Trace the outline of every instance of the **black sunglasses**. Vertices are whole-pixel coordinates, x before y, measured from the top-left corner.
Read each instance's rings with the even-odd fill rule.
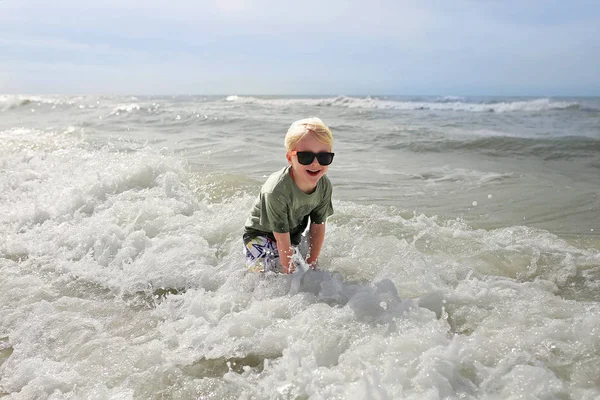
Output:
[[[329,166],[332,162],[334,157],[334,153],[328,152],[323,152],[317,153],[305,151],[292,151],[291,154],[296,155],[299,163],[303,165],[310,165],[313,161],[315,157],[316,157],[320,165],[325,166]]]

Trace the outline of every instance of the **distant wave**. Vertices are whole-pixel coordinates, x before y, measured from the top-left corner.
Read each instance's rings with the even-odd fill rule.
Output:
[[[415,179],[423,180],[429,183],[451,182],[466,183],[472,182],[477,183],[499,182],[513,177],[513,173],[505,173],[485,172],[460,168],[440,167],[419,175],[413,175],[412,178]]]
[[[392,144],[384,146],[391,149],[407,149],[416,153],[435,152],[460,151],[479,152],[491,156],[524,156],[539,157],[547,160],[562,159],[574,159],[586,157],[596,157],[600,152],[600,140],[587,137],[533,138],[498,136],[490,136],[464,140],[446,139],[424,140],[410,141]]]
[[[55,99],[49,98],[45,98],[38,96],[11,95],[10,95],[0,95],[0,111],[4,111],[21,107],[27,106],[33,104],[45,104],[56,105],[61,104],[66,102]]]
[[[464,102],[465,100],[465,98],[460,96],[444,96],[436,99],[436,102]]]
[[[556,101],[546,98],[530,100],[480,103],[472,102],[466,102],[463,98],[451,96],[442,97],[432,101],[415,101],[380,99],[368,97],[362,98],[343,96],[327,98],[277,98],[273,99],[230,95],[225,100],[229,102],[248,104],[255,104],[267,106],[286,107],[300,105],[324,107],[339,107],[373,109],[414,110],[462,111],[469,112],[531,112],[551,110],[577,109],[581,107],[579,103],[566,101]]]
[[[113,109],[109,115],[118,115],[121,113],[130,113],[135,111],[139,111],[141,108],[139,104],[135,103],[130,103],[132,104],[122,104],[115,107]]]

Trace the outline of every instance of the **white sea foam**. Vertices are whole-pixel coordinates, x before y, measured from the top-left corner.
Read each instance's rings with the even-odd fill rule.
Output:
[[[109,115],[118,115],[121,113],[130,113],[135,111],[139,111],[141,107],[138,103],[133,103],[129,104],[122,104],[117,106],[113,108]]]
[[[531,112],[570,108],[579,106],[577,102],[555,101],[546,98],[531,100],[491,103],[473,103],[465,102],[460,99],[443,99],[443,101],[431,102],[388,100],[368,97],[362,98],[342,96],[327,98],[275,99],[268,99],[240,96],[228,96],[226,100],[231,102],[253,104],[258,104],[266,106],[287,107],[298,105],[325,107],[329,106],[338,107],[373,109],[414,110],[456,111],[475,112]]]
[[[465,98],[460,96],[444,96],[437,99],[435,100],[438,102],[464,102],[465,100]]]
[[[89,146],[74,128],[63,131],[16,129],[0,132],[0,235],[4,238],[0,250],[0,391],[18,398],[399,398],[479,398],[533,396],[540,398],[592,398],[599,393],[597,350],[600,346],[600,307],[597,302],[574,301],[567,297],[573,284],[594,293],[576,278],[598,270],[600,251],[579,248],[546,231],[517,226],[493,230],[473,229],[464,222],[423,215],[408,217],[381,206],[335,200],[336,214],[329,220],[320,271],[287,276],[246,273],[241,248],[242,227],[254,197],[241,192],[219,197],[178,158],[142,146],[124,154],[107,145],[99,149]],[[458,171],[461,179],[479,179],[486,174]]]

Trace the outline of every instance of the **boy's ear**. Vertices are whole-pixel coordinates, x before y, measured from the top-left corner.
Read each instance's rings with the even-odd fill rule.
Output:
[[[286,156],[286,157],[289,163],[292,164],[291,157],[292,157],[289,151],[288,153],[287,151]]]

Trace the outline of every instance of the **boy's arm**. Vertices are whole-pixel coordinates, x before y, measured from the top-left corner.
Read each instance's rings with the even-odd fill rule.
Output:
[[[325,232],[325,223],[316,224],[311,222],[310,229],[310,239],[309,256],[306,262],[312,267],[310,268],[315,268],[322,246],[324,240]]]
[[[289,232],[284,233],[272,232],[276,240],[279,256],[283,271],[286,274],[294,272],[295,267],[292,259],[293,251]]]

